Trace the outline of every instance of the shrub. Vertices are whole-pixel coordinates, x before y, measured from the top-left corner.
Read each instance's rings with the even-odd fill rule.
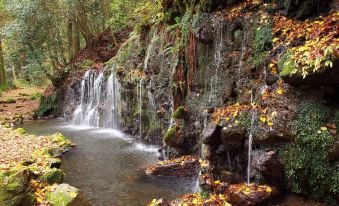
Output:
[[[295,141],[282,149],[281,153],[285,168],[285,175],[288,188],[293,192],[298,193],[302,193],[316,199],[324,199],[330,203],[335,204],[335,198],[339,193],[339,181],[338,183],[339,174],[337,168],[330,160],[328,152],[334,145],[336,138],[328,130],[325,126],[325,124],[333,120],[331,116],[332,114],[330,109],[318,103],[312,102],[306,102],[299,106],[298,111],[297,118],[291,125],[292,132],[295,136]]]

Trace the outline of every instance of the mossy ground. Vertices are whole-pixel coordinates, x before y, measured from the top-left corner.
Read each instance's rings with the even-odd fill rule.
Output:
[[[53,189],[52,185],[62,183],[64,174],[60,169],[56,168],[60,166],[60,159],[53,157],[48,151],[54,148],[59,148],[65,151],[73,145],[70,141],[61,134],[56,134],[49,136],[42,136],[38,137],[33,135],[28,135],[19,129],[14,130],[12,129],[0,128],[0,142],[3,147],[0,147],[0,205],[12,206],[21,205],[33,206],[34,204],[39,205],[48,205],[48,201],[46,199],[46,192],[54,190]]]

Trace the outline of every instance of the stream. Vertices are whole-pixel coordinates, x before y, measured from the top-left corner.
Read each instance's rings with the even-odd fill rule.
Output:
[[[146,145],[136,141],[135,139],[116,130],[85,127],[73,126],[61,119],[54,120],[29,122],[24,125],[27,133],[38,135],[52,134],[60,131],[77,145],[62,157],[62,164],[61,168],[66,174],[64,182],[76,187],[80,189],[94,206],[133,206],[146,205],[154,198],[165,198],[170,201],[179,195],[193,192],[195,184],[193,179],[163,177],[154,177],[146,176],[143,170],[144,167],[157,161],[159,155],[157,147]]]

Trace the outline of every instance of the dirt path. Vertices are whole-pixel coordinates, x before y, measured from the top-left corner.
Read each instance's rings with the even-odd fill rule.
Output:
[[[22,116],[24,120],[29,120],[33,119],[33,114],[35,109],[36,110],[39,106],[39,98],[40,100],[39,94],[43,93],[44,89],[42,88],[34,87],[31,87],[27,88],[20,88],[8,91],[3,93],[3,94],[0,98],[0,119],[11,120],[16,116]]]

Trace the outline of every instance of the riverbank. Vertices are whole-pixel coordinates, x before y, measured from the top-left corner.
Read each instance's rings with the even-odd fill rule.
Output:
[[[0,205],[12,206],[21,205],[29,206],[32,205],[67,205],[75,201],[82,202],[82,205],[89,205],[82,196],[79,190],[66,184],[61,184],[65,174],[60,169],[61,161],[60,157],[71,148],[75,146],[72,142],[59,133],[47,136],[38,136],[25,134],[25,130],[21,128],[17,129],[4,128],[0,128],[0,191]]]
[[[21,87],[16,89],[12,89],[2,93],[0,97],[0,121],[2,125],[7,125],[7,127],[13,127],[16,125],[21,124],[25,121],[33,120],[34,116],[34,111],[39,108],[40,98],[44,92],[44,88],[36,87]]]

